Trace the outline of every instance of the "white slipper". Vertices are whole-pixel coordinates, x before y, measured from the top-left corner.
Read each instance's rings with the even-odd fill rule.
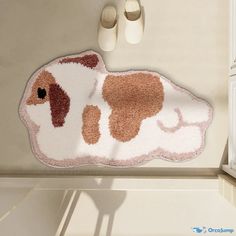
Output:
[[[114,50],[116,44],[117,38],[117,15],[115,7],[111,6],[112,5],[108,5],[104,7],[104,8],[101,15],[99,27],[98,32],[98,42],[101,49],[105,51],[110,51]]]
[[[124,12],[126,22],[125,35],[127,42],[131,43],[132,44],[136,44],[140,42],[142,38],[143,32],[143,16],[141,8],[137,0],[126,0],[125,9],[125,14]]]

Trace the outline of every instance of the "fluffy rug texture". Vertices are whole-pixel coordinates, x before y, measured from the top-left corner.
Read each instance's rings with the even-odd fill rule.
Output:
[[[212,120],[212,108],[208,103],[192,94],[188,91],[178,86],[156,72],[144,71],[108,72],[100,55],[92,51],[87,51],[80,54],[59,58],[42,67],[32,75],[26,87],[20,106],[19,113],[29,132],[32,149],[39,160],[48,165],[56,167],[76,167],[88,164],[105,165],[125,167],[139,165],[156,158],[177,162],[189,160],[199,155],[204,149],[206,131]]]

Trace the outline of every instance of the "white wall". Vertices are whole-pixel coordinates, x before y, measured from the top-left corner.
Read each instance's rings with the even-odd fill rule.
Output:
[[[198,226],[203,226],[216,228],[225,227],[236,229],[236,208],[231,205],[226,199],[219,194],[219,183],[218,178],[210,177],[207,178],[195,177],[188,178],[184,177],[173,178],[169,177],[161,178],[131,178],[115,178],[105,177],[101,178],[85,177],[68,177],[66,178],[14,178],[10,178],[0,179],[0,212],[1,216],[10,210],[10,214],[1,217],[0,224],[0,235],[15,236],[55,236],[59,227],[63,231],[65,236],[107,235],[122,236],[142,235],[183,236],[188,236],[193,235],[191,227]],[[66,210],[69,201],[71,204],[67,212]],[[25,185],[28,188],[20,188]],[[30,191],[33,186],[34,190]],[[8,188],[4,187],[8,184]]]
[[[0,188],[0,235],[9,236],[51,236],[55,235],[57,229],[62,216],[62,211],[64,195],[65,191],[61,190],[35,190],[16,188]]]
[[[217,191],[211,190],[198,191],[191,190],[184,191],[173,190],[169,191],[165,190],[161,191],[155,191],[96,191],[82,192],[78,200],[78,202],[66,231],[65,236],[87,236],[96,235],[131,236],[145,236],[153,235],[170,236],[184,236],[197,235],[193,233],[191,227],[202,226],[217,228],[226,227],[235,229],[234,236],[236,232],[236,208],[232,207]],[[203,235],[217,235],[213,233],[207,233]],[[221,235],[232,235],[228,233],[224,234]]]

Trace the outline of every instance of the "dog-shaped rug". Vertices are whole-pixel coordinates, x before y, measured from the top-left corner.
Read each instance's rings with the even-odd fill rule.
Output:
[[[176,85],[167,79],[155,72],[146,71],[108,72],[100,55],[92,51],[86,51],[81,54],[59,58],[42,67],[32,75],[26,87],[20,106],[19,113],[29,132],[33,153],[45,164],[56,167],[76,167],[88,164],[106,165],[124,167],[139,165],[156,158],[175,162],[189,160],[199,155],[204,149],[206,131],[212,120],[212,108],[207,102],[193,95],[188,91]]]

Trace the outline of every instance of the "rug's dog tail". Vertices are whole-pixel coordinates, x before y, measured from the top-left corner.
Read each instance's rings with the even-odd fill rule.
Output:
[[[166,125],[164,124],[163,123],[163,122],[159,120],[157,120],[157,124],[160,129],[165,132],[169,132],[172,133],[176,131],[182,127],[183,125],[183,120],[182,115],[180,109],[177,108],[173,110],[176,112],[176,113],[178,117],[178,121],[177,124],[171,127],[164,126]]]

